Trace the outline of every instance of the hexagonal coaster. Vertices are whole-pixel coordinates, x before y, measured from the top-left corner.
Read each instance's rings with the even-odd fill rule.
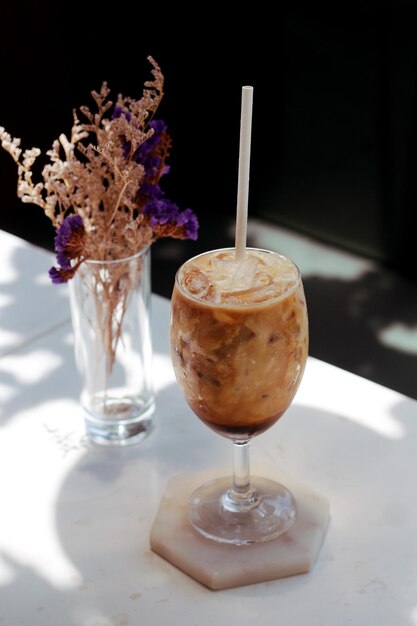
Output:
[[[293,525],[287,532],[276,539],[260,543],[240,546],[218,543],[205,538],[195,531],[187,519],[186,508],[189,496],[196,488],[208,480],[228,474],[213,470],[209,472],[186,474],[174,477],[169,481],[155,518],[151,531],[150,542],[152,550],[198,581],[212,589],[225,589],[309,572],[313,567],[321,547],[329,522],[329,504],[326,498],[306,486],[285,478],[264,471],[256,473],[277,480],[290,489],[296,500],[297,506],[297,517]]]

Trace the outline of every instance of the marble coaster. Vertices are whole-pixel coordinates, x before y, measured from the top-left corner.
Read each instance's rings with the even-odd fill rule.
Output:
[[[261,543],[239,546],[218,543],[205,538],[195,531],[187,519],[186,508],[189,495],[199,486],[208,480],[231,473],[214,470],[199,473],[185,474],[174,477],[169,481],[158,510],[151,530],[150,543],[152,550],[201,583],[214,590],[236,587],[308,572],[312,569],[321,547],[329,522],[329,504],[326,498],[306,486],[280,475],[263,470],[252,473],[277,480],[290,489],[297,502],[297,517],[293,525],[287,532],[276,539]]]

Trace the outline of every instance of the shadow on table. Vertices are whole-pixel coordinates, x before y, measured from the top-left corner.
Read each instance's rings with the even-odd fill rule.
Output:
[[[310,335],[310,355],[417,399],[417,285],[389,272],[368,271],[353,280],[332,279],[315,276],[308,276],[303,280],[305,289],[309,313]],[[391,338],[392,344],[384,343],[384,338]]]

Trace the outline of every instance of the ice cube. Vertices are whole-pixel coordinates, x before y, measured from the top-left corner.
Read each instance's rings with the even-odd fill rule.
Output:
[[[185,276],[183,282],[184,286],[190,293],[199,297],[209,289],[210,283],[208,278],[200,269],[193,265]]]
[[[231,280],[231,286],[232,290],[239,291],[251,288],[256,285],[256,276],[258,265],[258,263],[256,259],[252,257],[246,257],[244,260],[237,264]]]

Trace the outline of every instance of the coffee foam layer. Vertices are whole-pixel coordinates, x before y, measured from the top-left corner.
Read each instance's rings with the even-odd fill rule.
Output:
[[[179,281],[184,291],[196,298],[214,304],[248,304],[261,302],[284,295],[293,289],[298,283],[298,271],[290,260],[277,254],[262,251],[247,249],[245,258],[239,262],[235,260],[234,250],[220,250],[197,257],[185,264],[179,275]]]

